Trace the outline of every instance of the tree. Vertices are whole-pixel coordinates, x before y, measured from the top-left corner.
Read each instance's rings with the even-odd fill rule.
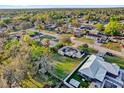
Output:
[[[20,24],[20,28],[23,30],[28,29],[32,27],[32,23],[30,22],[23,22]]]
[[[45,48],[39,46],[33,45],[31,48],[31,56],[33,61],[39,60],[43,54],[43,52]]]
[[[45,26],[43,24],[39,24],[36,26],[36,30],[37,29],[40,31],[45,29]]]
[[[28,35],[24,35],[23,40],[25,42],[28,44],[31,44],[32,42],[32,40],[30,36]]]
[[[119,17],[115,16],[112,16],[110,19],[111,22],[118,21],[119,21]]]
[[[83,17],[85,18],[84,19],[87,21],[91,20],[90,19],[90,16],[88,15]]]
[[[5,22],[1,21],[0,22],[0,27],[7,27],[7,24]]]
[[[53,67],[52,63],[50,62],[46,56],[42,56],[44,57],[41,57],[41,60],[36,62],[36,69],[38,70],[35,70],[39,72],[38,73],[42,75],[48,72],[48,73],[52,73]]]
[[[6,19],[5,19],[2,21],[6,24],[8,24],[12,22],[12,19],[8,18]]]
[[[102,31],[104,30],[104,25],[99,23],[97,24],[96,25],[97,30]]]
[[[116,22],[110,22],[105,29],[104,33],[105,31],[105,34],[110,35],[119,35],[121,30],[122,30],[123,27],[122,26],[120,23],[115,21]]]
[[[72,25],[76,27],[79,27],[80,25],[80,24],[77,19],[72,19],[71,22]]]
[[[48,39],[44,39],[43,38],[42,43],[45,47],[49,47],[50,45],[50,40]]]
[[[27,62],[26,64],[27,60],[26,61],[25,56],[18,55],[14,58],[11,58],[8,60],[4,62],[3,61],[3,65],[0,65],[1,74],[0,72],[1,75],[0,76],[1,80],[4,80],[3,84],[0,86],[6,85],[6,87],[11,87],[9,88],[14,87],[20,87],[20,83],[19,82],[24,79],[25,79],[26,75],[27,75],[28,67]]]
[[[60,43],[62,43],[66,45],[70,44],[71,42],[70,37],[61,37],[60,39]]]
[[[64,24],[64,20],[63,19],[60,19],[56,20],[57,27],[58,26],[62,26]]]

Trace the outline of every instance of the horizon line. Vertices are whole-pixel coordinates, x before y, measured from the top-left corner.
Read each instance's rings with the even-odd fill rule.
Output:
[[[34,9],[39,9],[39,8],[43,9],[48,8],[48,9],[53,8],[124,8],[124,5],[0,5],[0,9],[29,9],[27,8]]]

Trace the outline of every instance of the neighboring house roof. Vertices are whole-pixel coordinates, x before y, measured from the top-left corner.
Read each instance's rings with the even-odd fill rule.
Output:
[[[71,79],[69,83],[73,86],[77,88],[79,87],[80,83],[80,82],[74,79]]]
[[[58,53],[62,55],[66,55],[72,57],[80,58],[85,55],[84,54],[84,53],[75,48],[68,46],[67,46],[60,48],[58,51]]]
[[[79,70],[80,73],[85,75],[93,79],[97,79],[98,80],[103,81],[104,78],[107,72],[108,72],[114,75],[118,75],[119,69],[120,69],[116,64],[112,64],[105,62],[103,58],[95,55],[91,55],[89,58]]]

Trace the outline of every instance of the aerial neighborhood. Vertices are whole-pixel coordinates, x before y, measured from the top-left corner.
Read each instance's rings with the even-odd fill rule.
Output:
[[[22,88],[123,88],[124,86],[124,8],[112,8],[108,9],[106,8],[100,9],[91,8],[87,9],[21,9],[10,9],[12,10],[6,9],[0,10],[0,87],[7,88],[13,88],[17,87]]]

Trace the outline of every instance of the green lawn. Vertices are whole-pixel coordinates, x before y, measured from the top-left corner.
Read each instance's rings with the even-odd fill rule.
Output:
[[[124,59],[119,57],[113,56],[114,57],[110,56],[105,56],[105,59],[107,62],[114,63],[118,64],[123,70],[124,68]]]
[[[73,37],[73,34],[61,34],[62,37]]]
[[[43,39],[45,38],[46,39],[52,40],[50,39],[54,39],[56,38],[48,35],[45,35],[40,38]]]
[[[85,81],[81,80],[83,79],[80,75],[76,74],[79,72],[75,72],[75,74],[74,72],[70,78],[69,80],[68,78],[68,83],[72,78],[80,82],[80,87],[85,88],[86,88],[90,85],[90,81],[86,80]]]
[[[110,42],[106,44],[103,44],[102,46],[107,48],[110,49],[117,51],[119,51],[120,53],[121,49],[121,45],[118,43],[114,43]]]
[[[94,40],[92,39],[87,38],[83,37],[79,38],[76,38],[76,39],[85,43],[87,43],[94,44]]]
[[[47,75],[48,79],[47,77],[47,80],[42,80],[37,74],[34,78],[26,79],[21,81],[21,84],[23,88],[42,88],[47,85],[52,86],[50,87],[55,87],[57,85],[59,85],[57,84],[61,81],[59,81],[50,75]]]
[[[99,52],[94,49],[89,47],[87,48],[86,48],[82,46],[80,46],[77,48],[81,51],[86,51],[91,54],[95,54]]]
[[[37,35],[38,33],[39,32],[29,31],[28,34],[31,35]]]
[[[56,71],[55,71],[57,76],[63,79],[69,74],[71,74],[69,73],[73,71],[72,70],[76,68],[76,67],[81,61],[82,60],[83,60],[83,58],[81,59],[73,59],[68,57],[62,56],[58,54],[54,54],[53,57],[52,57],[56,67]]]

